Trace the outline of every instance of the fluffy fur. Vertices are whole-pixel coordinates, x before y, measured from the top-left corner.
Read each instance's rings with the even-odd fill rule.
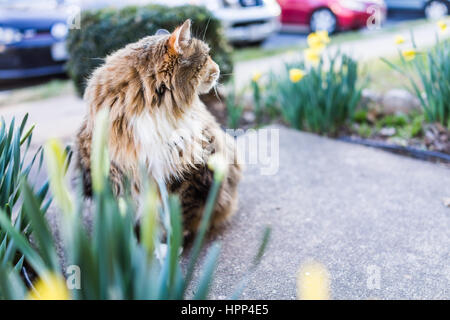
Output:
[[[204,42],[191,37],[189,20],[170,34],[150,36],[119,50],[106,58],[105,64],[95,70],[88,84],[84,97],[89,106],[87,115],[77,135],[78,165],[82,173],[86,194],[91,194],[90,158],[92,135],[96,113],[103,108],[108,108],[110,117],[109,148],[111,163],[110,178],[116,194],[123,193],[125,176],[131,179],[135,193],[139,193],[141,183],[140,178],[140,169],[142,165],[147,168],[149,176],[161,183],[165,183],[169,191],[179,194],[182,206],[185,231],[189,233],[196,232],[213,176],[207,165],[208,159],[212,153],[219,153],[228,161],[229,167],[228,174],[221,188],[213,216],[213,225],[217,226],[236,210],[237,198],[237,185],[240,179],[241,169],[237,161],[234,140],[224,133],[199,98],[199,94],[207,93],[216,83],[220,73],[219,66],[209,57],[209,47]]]

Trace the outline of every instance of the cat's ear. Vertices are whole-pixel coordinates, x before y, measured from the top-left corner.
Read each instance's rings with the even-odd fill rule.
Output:
[[[188,19],[179,27],[174,31],[170,37],[169,42],[171,49],[175,51],[178,55],[183,53],[183,49],[187,47],[188,46],[191,39],[191,21],[192,20]]]

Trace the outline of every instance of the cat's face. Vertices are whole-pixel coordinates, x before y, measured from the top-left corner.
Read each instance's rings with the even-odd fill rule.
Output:
[[[162,54],[155,65],[155,81],[156,92],[159,101],[167,104],[171,100],[175,99],[178,104],[180,101],[188,103],[191,100],[193,95],[207,93],[216,85],[220,75],[220,71],[219,67],[212,59],[209,54],[209,46],[201,40],[191,37],[191,23],[188,19],[183,25],[179,27],[171,34],[159,36],[154,36],[156,41],[156,46],[160,47]]]

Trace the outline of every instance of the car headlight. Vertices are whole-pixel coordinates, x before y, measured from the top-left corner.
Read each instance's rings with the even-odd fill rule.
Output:
[[[10,44],[14,43],[19,42],[22,40],[22,34],[19,30],[15,28],[5,27],[0,27],[0,44]]]
[[[64,39],[67,36],[68,32],[68,28],[66,24],[64,23],[55,23],[52,27],[50,31],[52,36],[57,39],[60,40]]]
[[[347,9],[357,11],[365,11],[366,8],[365,3],[364,1],[360,0],[340,0],[339,3],[341,6]]]

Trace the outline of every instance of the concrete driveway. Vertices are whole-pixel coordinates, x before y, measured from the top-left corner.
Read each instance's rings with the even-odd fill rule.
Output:
[[[299,267],[312,259],[323,264],[331,275],[331,299],[450,299],[450,209],[444,206],[442,199],[450,196],[450,170],[437,165],[333,140],[284,128],[272,127],[280,133],[279,171],[275,175],[267,176],[261,175],[260,166],[256,165],[248,167],[241,185],[239,211],[226,229],[212,240],[221,241],[222,249],[215,280],[212,286],[211,298],[222,299],[231,295],[244,275],[257,250],[265,226],[272,227],[272,238],[261,264],[250,279],[241,299],[296,299],[296,277]]]

